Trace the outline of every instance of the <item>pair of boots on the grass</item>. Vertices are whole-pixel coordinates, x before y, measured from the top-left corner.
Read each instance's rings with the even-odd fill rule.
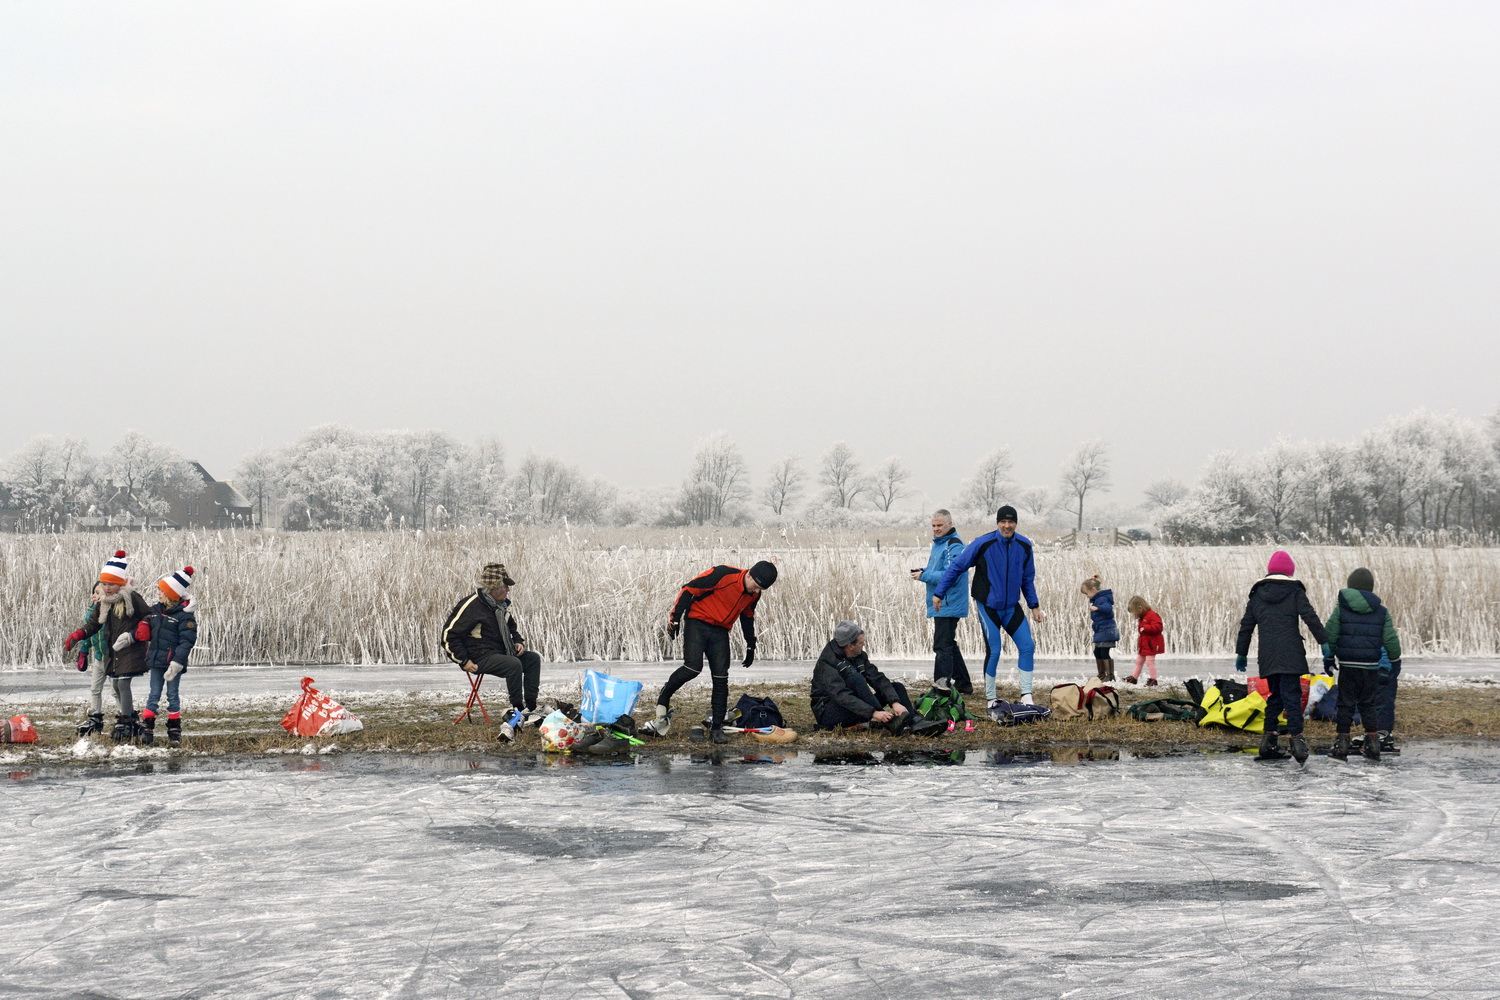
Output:
[[[117,714],[110,738],[115,743],[137,742],[143,745],[152,745],[155,741],[155,731],[158,714],[148,708],[142,713],[133,712]],[[175,746],[181,744],[182,722],[180,712],[169,712],[166,721],[166,733],[168,744]],[[78,727],[78,735],[83,736],[104,732],[103,712],[89,714],[87,721]]]
[[[1279,747],[1279,733],[1275,730],[1269,730],[1264,733],[1259,750],[1259,760],[1277,760],[1292,757],[1300,763],[1307,759],[1309,751],[1305,736],[1300,731],[1289,736],[1289,753]],[[1366,759],[1379,760],[1382,753],[1400,753],[1389,732],[1367,731],[1358,750]],[[1349,730],[1338,733],[1329,755],[1337,760],[1346,760],[1355,748]]]

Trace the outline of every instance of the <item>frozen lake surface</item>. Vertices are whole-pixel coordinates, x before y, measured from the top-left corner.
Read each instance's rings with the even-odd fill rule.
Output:
[[[1314,758],[1304,770],[1229,753],[1097,760],[970,753],[957,764],[935,752],[822,761],[806,751],[774,757],[646,757],[624,762],[375,755],[199,760],[16,770],[6,786],[0,854],[6,901],[0,924],[0,988],[6,996],[117,998],[658,998],[1203,997],[1492,998],[1500,994],[1495,928],[1500,916],[1500,752],[1488,747],[1417,744],[1380,764]]]

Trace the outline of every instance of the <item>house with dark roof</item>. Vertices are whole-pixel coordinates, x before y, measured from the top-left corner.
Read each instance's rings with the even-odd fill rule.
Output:
[[[188,464],[203,485],[196,494],[189,492],[186,496],[172,500],[165,519],[153,519],[153,525],[166,521],[166,527],[217,529],[254,526],[253,505],[230,482],[215,480],[200,463],[191,460]]]

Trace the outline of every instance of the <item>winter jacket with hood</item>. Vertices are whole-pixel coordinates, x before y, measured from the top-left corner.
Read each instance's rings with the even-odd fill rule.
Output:
[[[443,649],[452,661],[462,666],[468,660],[477,665],[484,656],[494,654],[515,656],[516,643],[524,643],[524,637],[518,633],[514,618],[509,613],[510,601],[497,602],[482,588],[459,601],[449,615],[441,636]]]
[[[1039,606],[1034,584],[1035,566],[1031,541],[1018,533],[1007,539],[997,530],[981,536],[969,544],[956,560],[952,560],[933,592],[946,603],[950,591],[961,574],[973,567],[974,575],[971,593],[975,600],[999,611],[1006,611],[1014,607],[1024,598],[1027,607],[1033,609]]]
[[[1387,656],[1390,667],[1399,666],[1402,652],[1398,634],[1391,616],[1375,593],[1349,588],[1340,591],[1337,602],[1326,624],[1328,639],[1324,649],[1337,657],[1340,666],[1364,669],[1381,669],[1381,652]]]
[[[1308,599],[1303,582],[1274,573],[1262,579],[1252,587],[1239,631],[1236,649],[1237,656],[1247,656],[1252,634],[1259,628],[1258,663],[1260,676],[1294,673],[1300,675],[1307,672],[1308,666],[1305,648],[1298,624],[1302,620],[1319,644],[1328,643],[1328,635]]]
[[[1143,655],[1159,655],[1165,652],[1162,620],[1156,610],[1147,608],[1137,621],[1138,631],[1137,653]]]
[[[176,602],[170,604],[158,603],[150,607],[147,619],[151,630],[150,638],[146,651],[146,668],[166,670],[172,662],[180,663],[186,669],[189,665],[189,656],[196,642],[198,634],[196,618],[188,603]]]
[[[1090,612],[1093,635],[1093,642],[1096,646],[1121,640],[1115,616],[1112,590],[1107,588],[1097,591],[1087,600],[1096,610]]]
[[[827,706],[833,702],[860,719],[869,720],[877,709],[854,694],[845,678],[853,672],[861,674],[883,706],[897,702],[897,693],[889,679],[874,666],[863,652],[851,659],[844,656],[843,648],[831,640],[825,647],[815,665],[811,683],[811,702],[815,718],[821,718]]]
[[[102,601],[92,606],[81,629],[85,641],[102,631],[105,637],[106,653],[104,660],[107,676],[114,677],[138,676],[147,672],[146,657],[147,643],[134,640],[133,634],[140,623],[147,618],[150,610],[144,599],[131,588],[122,588],[118,593],[119,600],[114,602]],[[132,642],[121,651],[116,651],[113,646],[118,637],[128,632],[132,634]]]
[[[955,590],[951,599],[945,599],[940,610],[933,611],[932,601],[937,585],[941,580],[950,564],[962,554],[964,544],[954,528],[947,533],[933,540],[927,565],[918,578],[925,584],[926,598],[925,605],[927,618],[966,618],[969,612],[969,600],[966,587]]]

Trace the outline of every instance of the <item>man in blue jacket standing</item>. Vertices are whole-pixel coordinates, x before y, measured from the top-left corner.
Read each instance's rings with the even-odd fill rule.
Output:
[[[935,588],[949,566],[963,551],[964,546],[956,531],[949,510],[939,508],[931,518],[933,540],[927,565],[924,569],[911,571],[912,578],[922,581],[926,586],[925,614],[933,622],[934,680],[939,683],[949,682],[962,694],[972,693],[972,682],[956,638],[957,623],[968,615],[967,574],[961,574],[964,578],[954,599],[943,603],[940,609],[932,604]]]
[[[996,674],[1002,643],[1002,631],[1012,637],[1017,649],[1022,703],[1032,705],[1032,679],[1035,645],[1026,616],[1028,607],[1038,625],[1044,620],[1034,585],[1035,567],[1033,547],[1030,540],[1016,532],[1017,514],[1014,507],[1005,504],[997,511],[997,530],[974,539],[948,567],[934,589],[932,603],[933,609],[940,609],[959,576],[969,569],[974,569],[972,592],[977,604],[986,642],[985,684],[987,700],[996,700]]]

